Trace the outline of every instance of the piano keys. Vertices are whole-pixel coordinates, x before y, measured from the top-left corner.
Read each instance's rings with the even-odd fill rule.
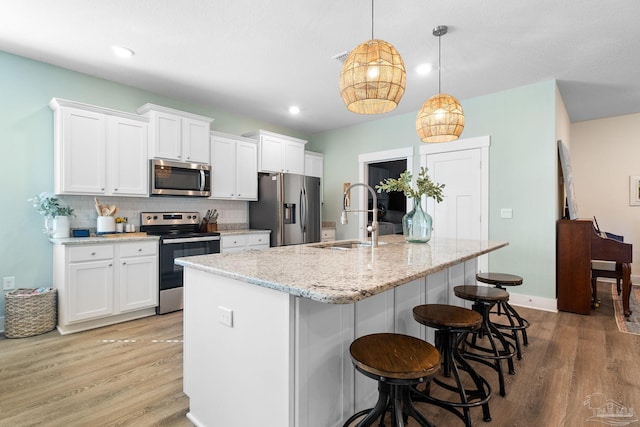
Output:
[[[601,233],[597,233],[592,220],[586,219],[558,220],[557,225],[557,256],[556,260],[557,298],[559,310],[582,314],[590,314],[594,296],[592,291],[591,282],[591,260],[611,261],[616,263],[616,269],[622,280],[622,292],[623,308],[625,316],[630,316],[629,300],[631,289],[631,279],[632,245],[613,239],[603,237]],[[600,271],[594,271],[594,275],[605,277]],[[613,271],[609,277],[616,277]]]

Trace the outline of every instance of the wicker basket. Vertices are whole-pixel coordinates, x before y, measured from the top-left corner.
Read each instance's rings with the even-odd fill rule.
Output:
[[[57,321],[57,289],[47,288],[43,291],[38,293],[34,293],[34,289],[19,289],[5,294],[5,314],[4,333],[6,338],[22,338],[42,334],[51,331],[56,327]]]

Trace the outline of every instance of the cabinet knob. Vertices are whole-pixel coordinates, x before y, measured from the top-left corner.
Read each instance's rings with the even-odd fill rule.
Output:
[[[114,188],[114,192],[117,192],[118,190],[118,188]]]
[[[108,263],[108,267],[112,267],[112,266],[111,262],[109,265]]]
[[[142,252],[142,248],[140,248],[139,247],[138,252]]]
[[[122,265],[126,265],[126,261],[124,261],[123,260]]]
[[[97,253],[93,252],[92,251],[91,256],[95,256],[96,254]]]

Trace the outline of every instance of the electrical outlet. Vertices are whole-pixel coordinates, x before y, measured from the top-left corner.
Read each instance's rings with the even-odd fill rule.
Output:
[[[218,307],[219,313],[219,322],[226,326],[233,327],[233,310],[220,306]]]
[[[11,276],[12,277],[4,277],[3,280],[3,290],[13,290],[15,287],[15,277]]]

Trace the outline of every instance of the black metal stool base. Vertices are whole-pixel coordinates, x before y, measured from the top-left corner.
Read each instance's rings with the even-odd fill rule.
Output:
[[[385,426],[384,419],[388,411],[391,415],[391,427],[404,427],[409,417],[413,418],[421,427],[435,427],[414,407],[411,395],[411,386],[415,386],[420,381],[412,380],[397,380],[395,379],[390,382],[384,380],[378,381],[378,386],[379,396],[376,405],[372,408],[361,411],[353,415],[344,423],[343,427],[349,427],[356,420],[366,414],[365,418],[360,421],[355,426],[362,427],[372,426],[378,419],[379,423],[378,426]]]
[[[506,360],[508,364],[509,374],[514,375],[515,371],[512,357],[516,355],[516,349],[514,345],[506,340],[505,336],[500,331],[489,319],[490,312],[495,303],[487,301],[477,301],[473,303],[472,309],[476,311],[482,315],[483,321],[479,330],[475,332],[465,332],[461,338],[460,352],[465,359],[472,360],[493,368],[498,374],[500,393],[501,397],[506,395],[505,382],[501,361]],[[489,342],[490,347],[486,347],[478,343],[476,339],[486,337]]]
[[[530,325],[529,321],[521,317],[517,311],[507,302],[499,302],[497,305],[497,311],[492,312],[500,317],[504,316],[508,319],[508,324],[499,323],[495,321],[491,322],[499,329],[509,331],[504,336],[514,341],[516,349],[517,359],[522,360],[522,351],[518,332],[520,332],[522,336],[522,343],[524,346],[528,346],[528,339],[526,330]],[[496,285],[496,288],[504,289],[500,285]]]
[[[489,384],[483,377],[479,376],[467,361],[459,354],[458,349],[461,340],[468,329],[459,330],[451,329],[435,331],[435,343],[442,356],[444,377],[449,378],[453,375],[455,385],[446,382],[437,377],[432,378],[431,385],[435,385],[458,394],[459,401],[443,400],[431,396],[431,389],[425,392],[419,390],[415,387],[412,387],[414,401],[430,403],[451,412],[462,420],[466,427],[472,427],[471,420],[470,408],[482,406],[483,412],[483,420],[487,422],[492,421],[488,402],[491,396],[491,388]],[[476,389],[466,389],[463,384],[462,373],[466,373],[474,383]]]
[[[508,301],[499,301],[496,307],[498,309],[492,313],[500,317],[504,315],[508,319],[508,324],[494,322],[499,329],[509,331],[504,335],[513,341],[516,347],[517,358],[522,360],[522,350],[518,333],[522,334],[522,342],[524,346],[528,346],[528,339],[526,330],[530,325],[528,321],[520,316],[518,312],[510,305]],[[495,286],[498,289],[506,290],[506,287],[520,286],[523,282],[523,278],[517,275],[504,273],[497,273],[485,272],[476,274],[476,280],[482,283]]]

